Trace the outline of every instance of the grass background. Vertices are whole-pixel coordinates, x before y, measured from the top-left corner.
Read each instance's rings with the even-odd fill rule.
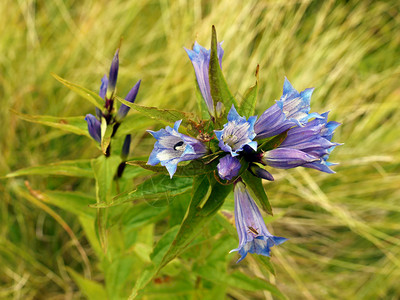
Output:
[[[52,78],[51,72],[93,90],[98,90],[101,77],[108,69],[115,50],[123,37],[120,57],[119,94],[123,97],[139,78],[143,83],[136,103],[192,111],[196,110],[194,74],[183,47],[189,48],[195,40],[208,47],[212,25],[216,26],[219,39],[224,41],[223,70],[229,86],[238,99],[253,82],[256,65],[260,63],[260,90],[257,110],[259,114],[280,97],[285,75],[299,91],[312,86],[316,88],[312,98],[312,111],[322,112],[330,110],[330,119],[343,123],[336,133],[333,141],[345,143],[334,151],[330,160],[341,164],[334,168],[337,174],[329,175],[299,168],[283,172],[272,170],[276,180],[265,185],[277,218],[269,226],[276,235],[288,237],[290,241],[279,247],[274,247],[272,260],[276,269],[276,276],[269,278],[291,299],[398,299],[400,274],[400,87],[400,18],[398,1],[139,1],[5,1],[0,3],[3,16],[0,20],[0,121],[0,175],[29,166],[70,159],[96,157],[99,150],[84,136],[74,136],[54,129],[20,120],[9,108],[35,115],[76,116],[94,112],[92,107]],[[66,271],[66,267],[79,269],[82,258],[74,247],[72,239],[49,211],[28,200],[19,192],[26,178],[34,189],[79,190],[93,194],[93,181],[84,179],[29,176],[25,178],[1,180],[0,227],[0,299],[73,299],[83,297]],[[82,242],[88,255],[92,252],[74,215],[54,208],[54,213],[65,222]],[[134,143],[135,155],[148,155],[151,141],[142,139],[143,133],[137,133]],[[237,268],[258,275],[260,271],[254,259],[250,257]],[[235,299],[249,299],[246,293],[231,291],[230,296]],[[250,296],[256,299],[272,299],[266,291]],[[92,274],[95,279],[102,280],[101,274]]]

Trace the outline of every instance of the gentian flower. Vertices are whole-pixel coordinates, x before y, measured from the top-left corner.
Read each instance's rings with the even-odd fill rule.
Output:
[[[237,112],[233,104],[227,116],[228,123],[224,125],[223,130],[218,131],[216,130],[214,131],[216,136],[219,141],[219,146],[222,150],[226,152],[230,152],[232,156],[236,156],[240,154],[238,152],[243,151],[243,147],[247,145],[251,148],[256,151],[257,149],[257,142],[252,140],[256,135],[254,131],[254,124],[256,120],[256,116],[249,117],[247,121],[245,117],[241,117]]]
[[[135,103],[134,102],[138,93],[141,81],[140,79],[135,85],[129,92],[125,98],[125,100],[131,103]],[[130,107],[122,103],[117,113],[116,118],[117,121],[120,121],[126,116],[130,109]]]
[[[209,112],[211,116],[215,116],[215,112],[213,100],[211,96],[210,86],[209,79],[209,70],[210,56],[211,50],[207,50],[196,42],[195,43],[192,50],[184,48],[188,55],[191,61],[194,68],[197,81],[200,91],[206,103]],[[222,58],[224,53],[220,43],[218,43],[217,50],[218,57],[221,69]]]
[[[219,160],[219,164],[217,165],[219,177],[224,180],[230,180],[237,176],[241,167],[241,165],[239,161],[240,160],[235,157],[230,156],[232,155],[227,155],[225,156]]]
[[[91,137],[95,140],[100,143],[101,141],[101,123],[96,117],[91,114],[87,114],[85,118],[86,123],[87,121],[88,127],[88,131]]]
[[[267,229],[260,212],[257,206],[247,190],[245,184],[239,180],[234,187],[235,209],[235,223],[239,238],[239,247],[229,252],[238,251],[241,257],[237,262],[239,262],[245,258],[248,252],[266,256],[270,256],[270,249],[272,246],[281,244],[287,240],[286,238],[273,236]]]
[[[110,69],[108,81],[107,90],[106,95],[108,99],[111,99],[114,94],[115,91],[118,74],[119,66],[119,48],[118,48],[113,58],[112,63]]]
[[[282,97],[262,114],[255,124],[254,129],[257,135],[255,139],[263,139],[277,135],[285,131],[294,126],[302,126],[310,119],[314,117],[321,118],[320,114],[314,113],[309,114],[310,108],[310,99],[314,88],[308,88],[299,93],[298,91],[294,89],[290,82],[285,78]]]
[[[157,131],[148,130],[149,133],[153,135],[157,140],[151,153],[147,164],[154,166],[159,163],[167,168],[171,178],[176,171],[178,162],[192,160],[202,157],[207,151],[205,145],[196,139],[178,132],[179,127],[182,121],[182,120],[175,122],[174,127],[172,128],[168,126],[164,129]]]
[[[328,173],[335,173],[328,167],[335,164],[327,162],[330,152],[340,143],[332,143],[331,141],[334,131],[340,124],[333,121],[327,122],[328,112],[321,115],[322,118],[315,119],[309,122],[304,127],[295,127],[290,129],[286,138],[279,146],[278,148],[265,152],[261,154],[261,161],[265,164],[277,168],[287,169],[300,166],[309,168],[313,168]]]

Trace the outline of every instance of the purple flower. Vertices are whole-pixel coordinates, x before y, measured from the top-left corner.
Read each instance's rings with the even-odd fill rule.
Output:
[[[256,116],[249,117],[247,121],[245,117],[241,117],[237,112],[233,104],[231,108],[227,117],[228,121],[224,126],[223,130],[218,131],[216,130],[214,131],[216,136],[219,141],[219,146],[222,150],[226,152],[230,152],[233,157],[239,155],[238,151],[239,152],[243,150],[243,147],[247,145],[256,151],[257,149],[257,142],[252,140],[256,135],[254,131],[254,124],[256,120]]]
[[[91,137],[95,140],[100,143],[101,141],[101,122],[94,116],[90,114],[87,114],[85,118],[86,123],[87,121],[88,126],[88,130]]]
[[[265,152],[261,155],[261,159],[264,164],[277,168],[287,169],[300,166],[309,168],[313,168],[328,173],[335,173],[328,167],[335,164],[327,162],[330,152],[340,143],[332,143],[331,141],[334,131],[340,124],[333,121],[327,122],[328,112],[321,115],[321,118],[315,119],[309,122],[304,127],[295,127],[289,130],[286,138],[278,148]]]
[[[173,128],[168,126],[164,129],[157,131],[147,130],[152,136],[157,139],[152,152],[147,163],[147,164],[155,166],[159,163],[167,168],[171,178],[176,171],[178,162],[197,159],[204,155],[207,151],[205,145],[196,139],[178,132],[178,129],[182,121],[183,120],[176,121]]]
[[[206,49],[200,45],[196,41],[192,49],[194,50],[185,49],[191,61],[194,68],[198,85],[201,93],[206,103],[208,109],[211,116],[215,116],[215,112],[213,100],[211,96],[210,86],[209,79],[209,71],[210,55],[211,51]],[[221,46],[221,43],[219,43],[217,49],[218,57],[221,68],[222,59],[224,52]]]
[[[255,124],[254,129],[257,135],[255,139],[263,139],[277,135],[285,131],[294,126],[302,126],[310,119],[314,117],[318,118],[322,117],[316,113],[309,114],[310,108],[310,99],[314,89],[310,88],[306,89],[300,93],[294,89],[290,82],[285,78],[283,89],[283,94],[279,100],[262,114]]]
[[[266,170],[253,163],[251,163],[248,169],[254,176],[267,180],[272,181],[274,181],[272,174],[271,174]]]
[[[224,180],[230,180],[237,176],[241,167],[241,165],[239,161],[236,157],[232,157],[231,155],[227,155],[225,156],[219,160],[219,164],[217,165],[219,177]]]
[[[135,103],[134,102],[138,93],[141,81],[140,79],[135,85],[129,92],[125,98],[125,100],[131,103]],[[124,104],[121,104],[116,117],[117,121],[120,121],[126,116],[130,109],[130,107]]]
[[[126,136],[122,147],[121,156],[124,161],[128,156],[130,151],[131,135],[129,134],[127,135]]]
[[[239,262],[245,258],[248,252],[266,256],[270,256],[270,249],[272,246],[281,244],[287,240],[286,238],[273,236],[267,229],[260,212],[257,206],[247,190],[245,184],[240,181],[235,184],[234,190],[235,206],[235,222],[239,238],[239,247],[229,252],[238,251],[241,257],[237,262]]]
[[[108,99],[111,99],[114,94],[117,80],[119,67],[119,49],[118,47],[114,56],[110,69],[109,76],[108,80],[107,91],[106,95]]]

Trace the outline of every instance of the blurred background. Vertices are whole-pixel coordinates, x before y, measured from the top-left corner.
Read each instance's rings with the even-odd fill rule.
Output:
[[[313,170],[299,168],[282,172],[272,169],[276,181],[265,184],[275,215],[268,226],[275,235],[287,237],[289,241],[273,250],[272,260],[277,274],[268,278],[290,299],[400,299],[400,255],[400,18],[398,1],[203,1],[199,0],[85,1],[15,1],[0,1],[2,16],[0,20],[0,121],[0,176],[25,167],[71,159],[96,157],[100,154],[94,143],[83,136],[76,136],[42,125],[22,121],[11,109],[25,114],[60,116],[83,116],[94,112],[94,108],[54,79],[52,73],[98,92],[101,77],[107,72],[116,49],[122,38],[118,94],[124,97],[137,80],[143,79],[136,103],[141,104],[197,112],[193,69],[183,47],[190,48],[195,40],[209,49],[212,24],[216,26],[219,40],[224,41],[223,72],[232,92],[239,101],[245,90],[254,83],[254,70],[260,64],[260,89],[257,110],[258,115],[280,98],[285,75],[298,91],[315,86],[311,107],[314,112],[330,111],[330,118],[343,124],[337,130],[333,140],[344,144],[332,153],[330,161],[339,163],[333,175],[323,174]],[[83,296],[66,271],[67,268],[81,270],[82,259],[65,227],[72,229],[95,267],[96,263],[79,223],[74,215],[58,208],[34,202],[21,191],[26,179],[35,190],[78,190],[94,195],[94,182],[90,179],[56,176],[0,178],[0,299],[79,299]],[[149,155],[153,141],[143,132],[135,132],[132,148],[135,156]],[[232,268],[261,277],[257,264],[252,257],[235,266],[236,257],[230,255]],[[248,293],[231,290],[228,299],[273,299],[267,291]],[[93,278],[103,280],[94,267]]]

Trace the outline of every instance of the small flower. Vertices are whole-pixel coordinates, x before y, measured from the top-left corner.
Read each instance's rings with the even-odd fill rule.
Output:
[[[185,49],[191,61],[194,68],[198,85],[201,93],[206,103],[209,112],[211,116],[215,116],[214,104],[211,95],[209,79],[209,71],[210,55],[211,51],[206,49],[200,45],[196,41],[192,49],[194,50]],[[220,65],[221,68],[222,59],[224,52],[221,46],[221,43],[219,43],[217,48],[217,52]]]
[[[91,114],[87,114],[85,118],[86,123],[87,121],[88,126],[88,130],[91,137],[95,140],[100,143],[101,141],[101,123],[96,117]]]
[[[254,124],[256,120],[256,116],[249,117],[247,122],[245,117],[241,117],[237,112],[233,104],[227,117],[228,123],[224,125],[223,130],[218,131],[216,130],[214,131],[216,136],[219,141],[219,146],[222,150],[226,152],[230,152],[232,156],[236,156],[240,154],[238,152],[243,151],[243,147],[247,145],[251,148],[256,151],[257,149],[257,142],[252,140],[256,135],[254,131]]]
[[[236,157],[232,157],[231,155],[227,155],[225,156],[219,160],[219,164],[217,165],[219,177],[224,180],[230,180],[237,176],[241,167],[241,165],[239,161]]]
[[[151,153],[147,164],[154,166],[159,163],[167,168],[171,178],[176,171],[178,162],[192,160],[202,157],[207,151],[206,146],[196,139],[178,132],[178,129],[182,121],[182,120],[175,122],[174,127],[172,128],[168,126],[164,129],[157,131],[148,130],[149,133],[153,135],[157,140]]]
[[[309,168],[313,168],[328,173],[335,173],[328,167],[335,164],[327,162],[330,152],[340,143],[332,143],[331,141],[334,131],[340,124],[333,121],[327,122],[328,113],[323,113],[320,118],[312,120],[302,127],[295,127],[289,130],[286,139],[280,144],[278,148],[263,153],[261,159],[264,164],[277,168],[287,169],[300,166]]]
[[[255,176],[266,180],[273,181],[274,181],[272,174],[271,174],[266,170],[253,163],[252,162],[249,166],[248,170]]]
[[[108,81],[107,90],[106,95],[108,99],[111,99],[113,96],[115,91],[118,74],[119,66],[119,49],[118,47],[114,56],[110,69]]]
[[[129,134],[127,135],[126,136],[123,145],[121,153],[122,160],[124,160],[125,161],[128,156],[130,151],[131,135]]]
[[[310,99],[314,89],[310,88],[306,89],[300,93],[294,89],[290,82],[285,78],[283,89],[283,94],[279,100],[262,114],[255,124],[254,129],[257,135],[255,139],[262,139],[274,136],[283,132],[294,126],[302,126],[310,119],[314,117],[318,118],[322,117],[316,113],[309,114],[310,108]]]
[[[125,98],[125,100],[131,103],[135,103],[134,102],[138,93],[141,81],[140,79],[135,85],[129,92]],[[119,109],[116,117],[117,121],[120,121],[126,116],[130,109],[130,107],[124,104],[122,104]]]
[[[248,252],[266,256],[270,256],[270,249],[272,246],[281,244],[287,240],[286,238],[273,236],[267,229],[260,212],[257,206],[247,190],[245,184],[240,181],[235,184],[234,190],[235,206],[235,222],[239,238],[239,247],[229,252],[238,251],[241,257],[237,262],[239,262],[245,258]]]

